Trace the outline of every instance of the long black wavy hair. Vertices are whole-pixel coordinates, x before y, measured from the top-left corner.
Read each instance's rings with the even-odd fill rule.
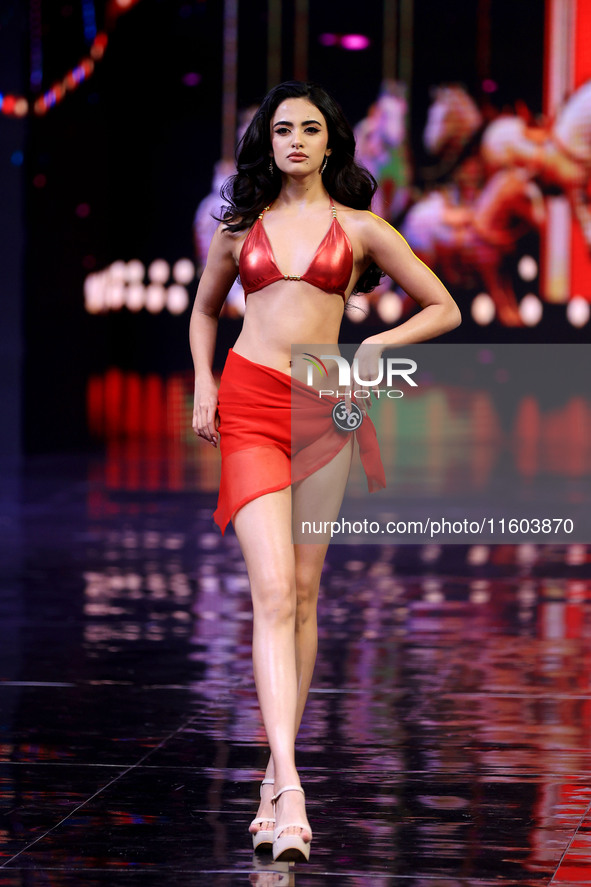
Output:
[[[349,207],[362,210],[370,209],[372,198],[378,186],[372,175],[355,161],[355,140],[353,132],[337,102],[321,87],[315,84],[296,81],[287,81],[273,88],[265,97],[238,145],[236,155],[237,173],[226,181],[222,189],[222,196],[228,205],[225,209],[223,219],[226,230],[236,232],[250,227],[266,206],[273,202],[279,194],[282,184],[281,174],[274,163],[270,171],[269,160],[272,155],[271,138],[271,123],[276,110],[281,102],[290,98],[305,98],[320,110],[326,120],[328,131],[328,146],[332,150],[322,177],[324,186],[332,198]],[[373,263],[361,276],[354,287],[354,292],[369,292],[378,284],[383,272]]]

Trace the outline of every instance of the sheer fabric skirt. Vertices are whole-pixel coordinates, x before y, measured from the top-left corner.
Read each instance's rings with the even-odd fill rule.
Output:
[[[218,396],[220,446],[222,462],[219,496],[214,518],[223,533],[234,515],[247,503],[265,494],[283,489],[309,476],[332,460],[349,441],[349,433],[338,431],[332,420],[332,409],[337,399],[318,396],[318,392],[276,369],[252,362],[230,349],[223,371]],[[386,485],[374,427],[367,416],[357,435],[370,492]]]

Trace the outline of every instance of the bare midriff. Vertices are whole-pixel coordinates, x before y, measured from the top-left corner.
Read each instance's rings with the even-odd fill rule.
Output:
[[[242,330],[234,346],[234,351],[251,361],[268,366],[287,374],[292,375],[292,345],[302,345],[301,351],[306,352],[306,346],[337,344],[344,308],[343,298],[337,294],[328,294],[303,281],[290,280],[276,282],[248,296]]]

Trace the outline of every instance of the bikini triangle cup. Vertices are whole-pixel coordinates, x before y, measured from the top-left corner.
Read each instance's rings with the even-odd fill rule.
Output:
[[[239,276],[246,296],[280,280],[293,280],[306,282],[328,293],[335,293],[345,298],[353,267],[353,252],[349,239],[338,221],[335,206],[331,205],[333,218],[329,229],[318,247],[309,267],[304,274],[296,276],[283,274],[279,269],[275,260],[272,247],[263,224],[263,217],[269,206],[259,216],[250,230],[244,242],[239,259]]]

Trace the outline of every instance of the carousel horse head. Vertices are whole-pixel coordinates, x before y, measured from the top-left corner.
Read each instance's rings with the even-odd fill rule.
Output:
[[[439,155],[447,148],[455,148],[460,149],[470,138],[482,123],[482,115],[475,102],[461,86],[454,85],[435,87],[432,91],[433,100],[430,106],[423,139],[425,147],[431,154]]]

